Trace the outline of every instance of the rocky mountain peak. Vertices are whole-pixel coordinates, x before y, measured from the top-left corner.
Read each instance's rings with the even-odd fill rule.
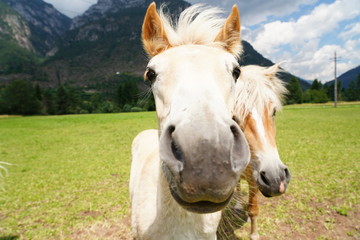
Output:
[[[30,51],[35,51],[30,40],[31,32],[29,27],[27,23],[22,16],[6,5],[0,1],[1,12],[0,10],[0,23],[1,21],[0,30],[0,40],[5,39],[16,42],[16,44]]]
[[[17,12],[27,23],[30,29],[31,33],[30,39],[36,51],[41,54],[45,54],[53,47],[56,42],[70,27],[71,19],[57,11],[52,5],[45,2],[41,0],[0,0],[2,2]]]
[[[82,26],[88,22],[97,20],[104,17],[109,14],[117,12],[121,9],[124,9],[136,7],[145,7],[148,0],[98,0],[98,2],[90,7],[85,13],[80,16],[74,18],[71,25],[70,29],[74,29]]]

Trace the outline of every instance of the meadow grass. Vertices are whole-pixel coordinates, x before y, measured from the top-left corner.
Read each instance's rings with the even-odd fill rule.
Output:
[[[6,165],[8,173],[0,182],[4,189],[0,191],[0,239],[82,239],[75,236],[80,230],[105,222],[110,228],[129,214],[128,182],[131,158],[131,143],[136,134],[145,129],[157,127],[155,112],[147,113],[133,113],[0,118],[0,162],[7,162],[13,165]],[[328,105],[287,106],[277,117],[277,143],[283,162],[287,164],[292,174],[292,179],[287,193],[283,196],[269,199],[261,198],[261,212],[259,218],[259,230],[264,239],[340,239],[344,236],[350,239],[359,237],[359,217],[359,210],[360,143],[360,105],[341,105],[336,109]],[[123,239],[120,233],[93,237],[92,239]]]
[[[155,113],[78,115],[37,117],[21,117],[0,119],[0,161],[10,162],[13,166],[7,166],[9,172],[7,177],[2,180],[5,190],[0,192],[0,237],[11,236],[18,236],[22,239],[72,239],[70,235],[74,229],[80,229],[91,222],[118,219],[127,214],[129,206],[128,183],[131,158],[131,142],[138,132],[144,129],[157,127]]]

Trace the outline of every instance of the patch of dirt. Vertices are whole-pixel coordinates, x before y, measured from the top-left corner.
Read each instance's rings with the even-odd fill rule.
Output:
[[[93,240],[97,239],[108,240],[131,240],[133,239],[131,231],[131,219],[130,215],[128,215],[117,222],[111,221],[107,221],[97,222],[91,225],[76,230],[70,235],[70,239],[77,240]]]
[[[0,118],[4,118],[17,117],[21,117],[21,115],[0,115]]]
[[[289,201],[293,203],[297,202],[290,194],[275,198],[267,198],[259,197],[260,207],[260,213],[258,219],[258,227],[261,240],[287,239],[298,240],[360,240],[360,206],[352,206],[352,211],[348,211],[343,215],[337,212],[332,206],[341,206],[342,200],[336,200],[320,202],[311,200],[308,204],[308,210],[304,211],[297,210],[297,207],[292,208],[285,220],[280,220],[275,217],[275,207],[282,204],[282,200]],[[118,221],[113,220],[97,222],[91,225],[80,228],[73,231],[69,238],[76,240],[93,240],[97,239],[108,240],[133,240],[131,229],[131,217],[129,213],[128,215]],[[236,236],[232,235],[225,236],[218,239],[229,239],[233,240],[244,239],[249,239],[250,227],[250,222],[246,220],[246,213],[234,215],[242,220],[238,223],[231,219],[232,225],[238,228]],[[83,211],[80,216],[97,217],[99,213],[91,211]],[[276,223],[271,223],[272,229],[262,229],[262,223],[267,221]],[[243,201],[243,212],[246,207],[246,201]],[[268,206],[271,206],[270,210]]]
[[[320,208],[325,209],[325,213],[320,215],[316,215],[312,220],[304,221],[300,216],[296,218],[297,212],[292,213],[292,216],[294,216],[293,221],[299,225],[302,230],[297,230],[291,226],[295,224],[284,224],[279,227],[279,232],[281,232],[287,237],[291,237],[291,239],[313,240],[314,239],[330,239],[334,240],[353,239],[360,240],[360,215],[359,206],[354,208],[355,210],[351,212],[348,212],[347,216],[342,215],[331,209],[326,206],[328,204],[321,204],[313,202],[311,207],[313,207],[315,212]]]
[[[343,215],[334,210],[331,206],[340,206],[343,200],[331,201],[333,202],[327,201],[321,202],[313,201],[309,202],[308,206],[311,212],[306,212],[309,217],[304,217],[304,212],[295,209],[294,207],[289,214],[289,218],[287,222],[280,222],[277,224],[278,228],[273,231],[277,233],[274,237],[266,236],[261,236],[261,240],[283,239],[302,240],[315,240],[319,239],[326,240],[342,240],[346,239],[351,240],[360,240],[360,206],[353,206],[352,211],[348,211],[347,214]],[[264,212],[260,211],[259,218],[271,218],[275,213]],[[263,203],[270,201],[276,204],[276,198],[272,199],[268,199],[262,198],[260,207]],[[291,196],[285,195],[280,198],[284,197],[291,201]],[[261,224],[259,228],[261,232]],[[293,198],[292,201],[296,202]]]
[[[85,217],[96,217],[101,215],[102,213],[98,211],[92,211],[86,210],[88,211],[82,211],[80,214],[80,216]]]
[[[336,210],[338,206],[343,206],[344,201],[340,199],[336,199],[320,202],[314,199],[305,204],[304,210],[295,206],[301,199],[296,199],[290,194],[286,194],[280,197],[271,198],[259,197],[260,213],[258,217],[258,229],[261,240],[287,239],[298,240],[360,240],[360,206],[352,206],[351,211],[348,209],[344,211]],[[248,240],[250,232],[250,219],[246,222],[246,218],[242,216],[243,223],[238,225],[235,221],[229,218],[225,225],[230,225],[230,229],[225,228],[229,226],[221,227],[227,231],[223,232],[218,239],[235,240]],[[291,209],[286,212],[282,213],[284,217],[282,218],[277,217],[276,207],[284,205],[284,209]],[[243,202],[242,207],[246,215],[246,207],[247,199],[242,196]],[[228,234],[235,229],[235,234]]]

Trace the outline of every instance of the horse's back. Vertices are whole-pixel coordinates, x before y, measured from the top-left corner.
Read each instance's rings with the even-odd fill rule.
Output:
[[[158,131],[153,129],[144,131],[138,134],[133,141],[132,146],[132,160],[130,178],[130,192],[132,216],[132,226],[134,237],[141,239],[143,238],[144,234],[154,221],[156,217],[156,207],[157,188],[159,175],[160,165],[158,139]]]
[[[132,160],[130,178],[130,196],[132,200],[135,187],[135,184],[139,181],[140,176],[139,175],[142,171],[142,170],[146,165],[151,164],[151,161],[154,161],[154,155],[156,155],[158,151],[158,131],[155,129],[151,129],[149,130],[145,130],[139,133],[134,139],[132,143]]]

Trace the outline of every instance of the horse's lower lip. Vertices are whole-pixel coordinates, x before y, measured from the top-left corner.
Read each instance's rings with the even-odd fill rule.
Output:
[[[272,191],[268,189],[266,189],[260,185],[258,184],[257,183],[258,188],[262,194],[264,196],[268,198],[275,197],[283,194],[284,192],[281,193],[281,192]]]
[[[231,200],[233,193],[231,193],[229,197],[224,201],[219,203],[215,203],[210,201],[201,201],[190,203],[185,201],[177,194],[175,190],[170,188],[170,191],[173,197],[179,205],[180,205],[187,210],[192,212],[205,214],[206,213],[211,213],[222,210],[229,202]]]

